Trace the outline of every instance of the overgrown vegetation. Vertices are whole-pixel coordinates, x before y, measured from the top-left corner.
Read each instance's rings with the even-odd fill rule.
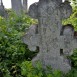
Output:
[[[0,75],[2,75],[4,76],[0,76],[1,77],[9,77],[13,76],[15,77],[17,73],[19,75],[16,77],[19,77],[20,74],[18,73],[21,73],[20,68],[21,70],[20,65],[21,63],[26,60],[31,60],[34,55],[34,53],[29,51],[27,47],[27,45],[26,45],[22,42],[21,38],[24,34],[25,31],[30,25],[35,23],[35,21],[26,15],[24,15],[20,17],[16,16],[16,14],[12,12],[9,13],[9,18],[7,20],[4,18],[0,17]]]
[[[42,68],[42,67],[41,63],[38,62],[36,67],[35,68],[32,66],[31,59],[34,58],[32,57],[36,55],[36,51],[35,53],[28,50],[30,49],[27,48],[27,44],[26,46],[22,41],[21,38],[24,34],[26,30],[27,30],[30,25],[35,23],[35,21],[26,15],[18,16],[14,13],[11,10],[9,13],[9,17],[7,19],[0,17],[0,77],[77,77],[77,48],[74,52],[72,56],[70,56],[70,58],[72,61],[72,69],[69,73],[65,74],[64,74],[61,72],[56,70],[52,72],[52,69],[49,67],[47,67],[48,72],[46,74],[44,71]],[[63,21],[65,22],[62,23],[66,24],[70,23],[70,24],[74,25],[75,30],[77,30],[77,9],[74,7],[73,13],[69,19]]]

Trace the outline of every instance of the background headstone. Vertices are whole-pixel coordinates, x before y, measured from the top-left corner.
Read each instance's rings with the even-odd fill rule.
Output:
[[[21,15],[23,9],[22,8],[22,4],[21,0],[11,0],[12,7],[13,11],[15,11],[16,14]]]
[[[0,0],[0,16],[7,18],[5,17],[7,17],[7,13],[4,7],[2,0]]]

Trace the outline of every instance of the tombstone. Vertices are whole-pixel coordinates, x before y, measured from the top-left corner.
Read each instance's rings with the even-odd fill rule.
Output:
[[[22,11],[22,4],[21,0],[11,0],[13,12],[14,10],[17,15],[21,15]]]
[[[28,1],[27,0],[23,0],[23,10],[26,14],[27,10],[27,6],[28,2],[27,4]]]
[[[7,13],[4,7],[2,0],[0,0],[0,16],[7,18],[5,17],[7,17]]]
[[[70,17],[70,16],[72,13],[72,7],[71,7],[69,2],[68,1],[62,2],[62,0],[39,0],[39,2],[32,4],[29,9],[29,15],[33,18],[38,19],[38,25],[32,25],[29,29],[29,30],[25,36],[24,34],[23,41],[26,45],[27,44],[30,50],[35,51],[38,46],[39,48],[39,52],[36,57],[33,58],[32,62],[35,67],[37,61],[40,61],[42,64],[44,69],[47,67],[45,66],[50,66],[54,69],[52,70],[60,70],[64,72],[65,73],[67,73],[70,69],[71,71],[71,61],[66,57],[69,56],[73,53],[73,51],[76,47],[77,49],[77,39],[74,38],[74,30],[72,26],[68,25],[64,27],[62,27],[62,19],[66,19],[66,18]]]

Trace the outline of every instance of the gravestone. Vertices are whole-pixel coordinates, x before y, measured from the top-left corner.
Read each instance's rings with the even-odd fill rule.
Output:
[[[72,7],[71,7],[69,2],[68,1],[62,2],[62,0],[39,0],[39,2],[32,4],[29,9],[29,15],[33,18],[38,19],[38,25],[33,25],[31,26],[26,34],[23,38],[23,42],[28,45],[28,46],[31,51],[35,51],[38,46],[39,48],[39,52],[36,57],[34,57],[32,61],[33,65],[35,65],[37,61],[40,61],[42,64],[44,69],[45,68],[47,67],[45,66],[51,66],[55,71],[55,69],[63,71],[65,73],[67,73],[71,68],[71,63],[69,59],[66,57],[69,56],[73,53],[73,51],[76,47],[77,49],[77,39],[74,38],[74,31],[73,27],[69,24],[67,26],[63,27],[62,26],[62,19],[66,19],[66,18],[70,17],[70,16],[72,13]]]
[[[7,18],[5,17],[7,17],[7,13],[4,7],[2,0],[0,0],[0,16]]]
[[[14,10],[16,14],[21,15],[22,11],[22,4],[21,0],[11,0],[11,1],[13,12]]]
[[[27,6],[28,2],[27,4],[28,1],[27,0],[23,0],[23,10],[26,14],[27,10]]]

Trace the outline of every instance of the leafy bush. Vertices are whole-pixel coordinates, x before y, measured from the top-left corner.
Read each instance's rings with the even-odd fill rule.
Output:
[[[71,16],[70,17],[70,18],[63,20],[63,25],[70,24],[72,24],[74,27],[75,31],[77,31],[77,8],[73,8],[73,12]]]
[[[67,74],[62,73],[61,71],[57,70],[52,71],[52,68],[48,66],[47,66],[46,70],[48,71],[45,71],[42,67],[41,63],[39,62],[36,63],[36,67],[33,67],[32,63],[28,61],[24,61],[23,63],[22,61],[21,68],[21,75],[23,75],[25,77],[77,77],[77,70],[73,68],[72,68],[71,72],[70,70]]]
[[[25,30],[26,27],[27,29],[30,25],[35,23],[35,21],[26,15],[24,17],[24,15],[20,17],[19,15],[19,17],[17,16],[12,12],[10,12],[9,18],[7,20],[4,18],[0,17],[0,73],[5,77],[9,77],[13,76],[15,77],[15,76],[19,77],[18,70],[19,72],[20,73],[21,73],[19,64],[23,63],[22,62],[22,61],[27,60],[31,60],[34,55],[34,53],[29,51],[30,50],[26,47],[28,46],[26,45],[22,42],[21,38],[24,34]]]
[[[77,69],[77,49],[75,49],[73,54],[70,58],[72,61],[72,67],[73,67]]]
[[[21,71],[22,69],[21,74],[25,77],[62,77],[63,75],[61,72],[56,70],[55,69],[54,73],[50,67],[47,67],[47,72],[43,70],[42,65],[39,61],[36,63],[36,67],[33,67],[32,63],[28,61],[24,61],[23,63],[22,61],[21,67]]]

